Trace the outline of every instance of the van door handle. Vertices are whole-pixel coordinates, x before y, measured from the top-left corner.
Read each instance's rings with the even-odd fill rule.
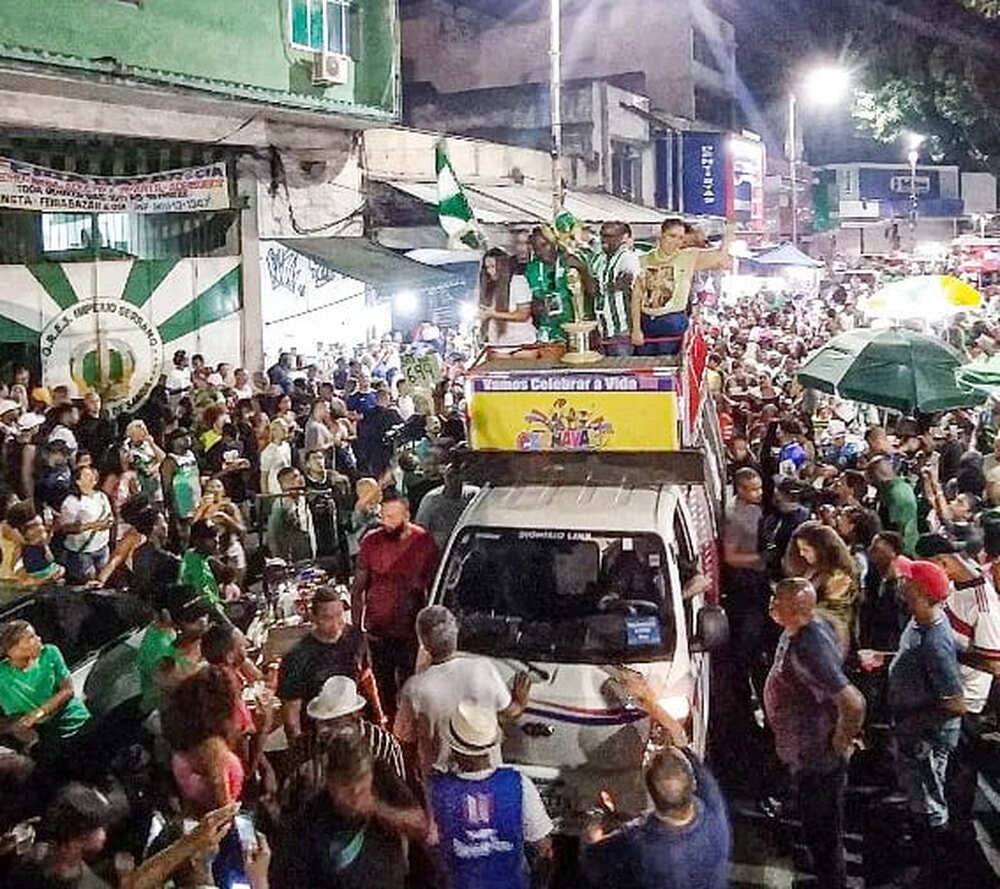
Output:
[[[521,725],[521,730],[530,737],[535,738],[551,737],[555,732],[554,726],[539,722],[529,722]]]

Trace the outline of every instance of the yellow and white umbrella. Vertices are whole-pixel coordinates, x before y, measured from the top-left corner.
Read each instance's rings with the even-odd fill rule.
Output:
[[[952,276],[940,275],[913,276],[892,283],[874,293],[863,304],[864,311],[871,317],[901,320],[920,318],[932,321],[942,319],[961,312],[979,310],[983,304],[982,296],[974,287]]]

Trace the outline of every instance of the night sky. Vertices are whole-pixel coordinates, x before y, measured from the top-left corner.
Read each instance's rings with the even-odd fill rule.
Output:
[[[748,121],[754,120],[754,110],[763,112],[770,127],[782,138],[788,89],[796,75],[818,61],[835,61],[853,70],[859,83],[878,70],[878,56],[871,49],[871,40],[885,39],[875,28],[885,27],[891,39],[905,40],[923,33],[953,44],[957,53],[969,52],[967,33],[1000,43],[1000,26],[987,24],[963,9],[959,0],[715,0],[714,4],[736,27],[739,42],[737,68],[757,108],[744,109]],[[905,157],[908,148],[902,142],[888,145],[875,142],[858,133],[847,104],[833,109],[811,108],[804,102],[799,107],[808,163],[819,164],[856,160],[898,162]]]
[[[937,43],[952,44],[959,55],[970,52],[968,34],[974,34],[996,46],[996,52],[982,54],[997,61],[1000,80],[1000,22],[988,23],[963,8],[960,0],[689,0],[716,9],[736,26],[738,44],[737,65],[743,88],[737,92],[744,125],[763,134],[771,150],[783,151],[788,89],[804,71],[821,61],[841,63],[853,71],[859,84],[880,68],[877,47],[892,43],[904,47],[906,40],[921,33]],[[896,162],[904,160],[908,148],[902,141],[888,145],[875,142],[858,132],[850,113],[849,100],[841,106],[825,109],[799,103],[800,128],[805,140],[805,160],[813,165],[854,160]],[[534,17],[545,12],[549,0],[457,0],[500,17]],[[589,0],[563,0],[564,15],[569,19],[574,6]],[[651,18],[663,0],[647,0]],[[417,0],[400,0],[404,7]]]

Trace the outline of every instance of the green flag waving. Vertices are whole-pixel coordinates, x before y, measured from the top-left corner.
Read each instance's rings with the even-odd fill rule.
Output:
[[[450,245],[457,247],[461,245],[474,250],[485,249],[485,240],[476,221],[466,197],[450,163],[443,141],[437,143],[435,163],[437,179],[438,209],[439,222],[449,238]]]

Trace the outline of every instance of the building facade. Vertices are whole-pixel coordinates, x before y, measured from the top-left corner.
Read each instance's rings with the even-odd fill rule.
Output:
[[[682,210],[679,133],[687,129],[728,131],[736,124],[737,110],[734,100],[735,38],[732,26],[701,1],[667,0],[654,6],[630,0],[566,0],[562,3],[563,153],[567,186],[600,189],[619,197],[672,211]],[[511,8],[484,0],[402,0],[402,26],[405,117],[408,124],[547,151],[550,144],[549,47],[549,3],[530,1]]]
[[[836,235],[838,251],[846,254],[889,253],[900,250],[912,251],[919,243],[934,241],[949,241],[970,227],[974,215],[995,213],[997,205],[996,180],[990,173],[962,173],[957,166],[918,164],[912,170],[909,164],[848,163],[822,166],[813,170],[813,193],[814,229]]]
[[[649,98],[653,110],[724,129],[734,127],[735,34],[733,26],[700,0],[662,0],[654,5],[635,0],[564,0],[562,7],[562,73],[565,81],[603,79]],[[406,83],[430,83],[440,94],[549,81],[549,21],[547,0],[532,0],[514,5],[485,0],[402,0],[403,70]]]
[[[6,360],[29,360],[52,383],[99,381],[107,395],[129,389],[131,400],[178,347],[255,370],[264,365],[268,327],[302,311],[301,292],[268,293],[268,313],[261,306],[268,240],[307,237],[361,238],[365,204],[359,133],[367,127],[396,123],[401,116],[399,28],[396,0],[235,0],[148,2],[133,0],[53,0],[36,7],[13,0],[0,0],[0,283],[0,339]],[[84,342],[89,324],[94,342]]]

